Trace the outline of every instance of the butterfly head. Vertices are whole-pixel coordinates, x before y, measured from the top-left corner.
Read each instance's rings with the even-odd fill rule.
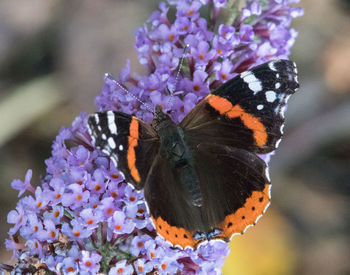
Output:
[[[170,124],[172,122],[171,118],[167,114],[163,112],[161,107],[160,105],[156,105],[154,113],[154,117],[152,122],[152,126],[158,131],[159,128],[163,128]]]

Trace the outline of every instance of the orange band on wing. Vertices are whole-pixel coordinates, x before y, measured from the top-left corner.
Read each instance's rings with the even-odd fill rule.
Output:
[[[270,184],[267,184],[263,191],[253,191],[251,196],[246,200],[245,204],[234,213],[227,216],[226,217],[219,227],[223,231],[218,235],[214,238],[222,238],[227,240],[232,238],[236,234],[243,234],[248,226],[254,225],[270,204]]]
[[[138,131],[139,123],[137,119],[133,117],[132,118],[129,128],[128,146],[127,157],[128,166],[130,170],[131,175],[134,179],[136,182],[140,182],[140,178],[139,173],[136,167],[136,158],[135,147],[136,147],[138,143],[139,133]]]
[[[178,245],[182,247],[182,248],[186,248],[188,246],[194,248],[196,244],[196,242],[193,238],[191,233],[183,228],[181,227],[172,226],[170,225],[160,217],[159,216],[156,220],[155,218],[151,216],[151,217],[156,228],[158,234],[175,246]]]
[[[261,123],[259,118],[256,117],[251,114],[247,113],[238,105],[232,105],[230,101],[222,97],[211,94],[206,97],[207,102],[216,110],[222,115],[225,115],[230,118],[234,118],[239,117],[245,126],[253,131],[254,138],[258,146],[264,146],[267,141],[267,135],[265,126]]]

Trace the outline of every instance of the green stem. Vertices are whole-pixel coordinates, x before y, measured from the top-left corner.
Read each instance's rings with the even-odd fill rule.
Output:
[[[232,25],[236,19],[239,14],[239,8],[240,0],[229,0],[227,4],[227,8],[229,11],[229,15],[225,23],[227,25]]]

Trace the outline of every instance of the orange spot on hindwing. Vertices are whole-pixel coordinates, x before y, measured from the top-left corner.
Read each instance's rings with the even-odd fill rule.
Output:
[[[234,118],[239,117],[243,123],[246,127],[253,131],[253,135],[256,143],[259,146],[263,146],[266,144],[268,136],[266,130],[265,126],[261,123],[260,119],[248,113],[238,105],[232,105],[230,101],[225,98],[215,95],[211,94],[206,97],[208,104],[221,114],[226,116],[229,118]]]
[[[131,175],[136,182],[140,182],[140,176],[138,171],[136,167],[136,157],[135,148],[138,144],[139,132],[139,123],[137,119],[133,117],[132,118],[129,128],[128,146],[127,157],[128,166],[130,171]]]
[[[188,246],[194,248],[196,245],[197,241],[193,239],[193,234],[181,227],[172,226],[170,225],[160,217],[157,218],[151,217],[156,228],[158,234],[175,246],[180,246],[184,248]]]
[[[234,235],[244,233],[249,226],[254,225],[270,204],[270,184],[266,184],[266,185],[263,191],[253,191],[251,196],[246,200],[245,204],[234,213],[227,216],[224,220],[219,226],[222,231],[220,234],[215,236],[215,238],[221,238],[226,240],[230,240]]]

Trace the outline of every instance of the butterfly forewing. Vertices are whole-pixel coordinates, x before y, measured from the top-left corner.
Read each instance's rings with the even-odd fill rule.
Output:
[[[118,112],[108,111],[106,112],[96,113],[90,116],[88,122],[88,128],[91,136],[96,147],[111,157],[118,168],[123,174],[126,180],[134,185],[138,189],[142,189],[146,179],[153,160],[158,151],[159,144],[157,135],[153,128],[149,125],[133,116]]]
[[[224,144],[258,153],[267,153],[275,150],[279,143],[283,133],[284,113],[286,103],[290,95],[294,93],[298,87],[297,76],[297,71],[294,63],[287,60],[274,60],[256,67],[249,71],[244,72],[224,84],[199,103],[184,119],[180,125],[184,128],[187,140],[191,143],[200,143],[207,140],[220,144]]]

